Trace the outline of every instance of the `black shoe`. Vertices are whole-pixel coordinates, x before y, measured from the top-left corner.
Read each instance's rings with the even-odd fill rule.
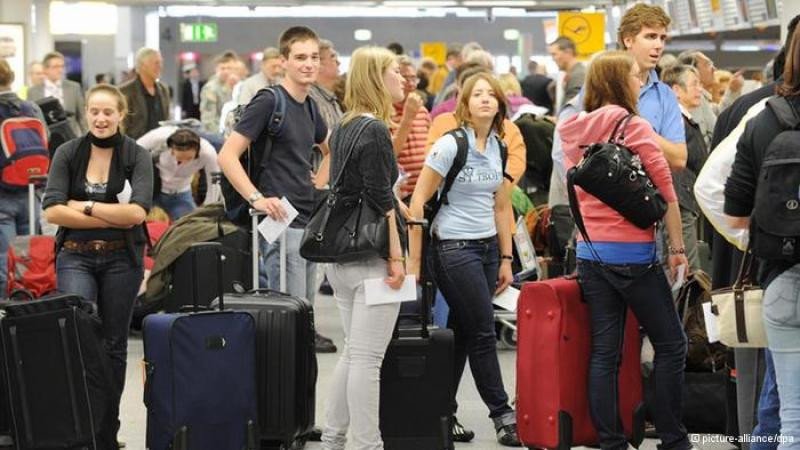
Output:
[[[317,333],[315,336],[315,351],[318,353],[334,353],[337,351],[337,347],[335,345],[332,340]]]
[[[320,442],[321,440],[322,432],[321,428],[315,426],[304,435],[303,436],[307,442]]]
[[[453,416],[450,431],[451,438],[453,442],[460,442],[464,443],[469,442],[473,440],[475,435],[474,431],[466,429],[458,421],[457,417]]]
[[[522,447],[517,431],[517,424],[510,424],[500,427],[497,431],[497,440],[500,445],[511,447]]]

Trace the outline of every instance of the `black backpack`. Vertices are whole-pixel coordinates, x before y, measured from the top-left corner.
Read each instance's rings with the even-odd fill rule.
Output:
[[[469,146],[465,130],[462,128],[457,128],[445,133],[454,137],[457,145],[457,152],[452,164],[445,177],[443,183],[442,188],[438,195],[434,194],[426,203],[424,208],[425,214],[425,218],[431,226],[435,217],[442,206],[448,204],[448,194],[459,174],[466,164]],[[514,181],[506,172],[506,165],[508,157],[508,150],[506,145],[502,140],[498,138],[498,143],[500,148],[502,169],[504,178]]]
[[[755,195],[755,206],[752,214],[751,237],[753,253],[760,258],[793,262],[800,261],[800,188],[800,114],[785,97],[772,97],[767,103],[783,129],[771,142],[765,151],[757,183]]]
[[[550,188],[550,181],[553,164],[552,155],[551,155],[555,126],[550,120],[527,112],[513,122],[520,130],[526,149],[526,171],[519,183],[521,189],[526,192],[542,191],[547,192]]]
[[[282,89],[275,87],[262,88],[272,93],[275,99],[273,111],[267,121],[266,134],[252,143],[245,153],[241,156],[240,161],[252,182],[259,188],[264,162],[269,161],[275,137],[280,135],[283,128],[287,100]],[[221,188],[226,214],[229,220],[240,225],[249,224],[249,203],[236,190],[227,178],[223,176],[221,180]],[[238,105],[231,114],[233,119],[230,128],[239,122],[244,111],[248,105]],[[310,112],[314,121],[319,118],[315,102],[310,98]]]

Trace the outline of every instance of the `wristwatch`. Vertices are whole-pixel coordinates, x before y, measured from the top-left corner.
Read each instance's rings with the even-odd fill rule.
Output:
[[[89,200],[91,201],[86,202],[84,206],[83,213],[88,216],[92,216],[92,210],[95,203],[95,201]]]
[[[264,198],[263,194],[259,191],[255,191],[247,199],[250,205],[252,205],[252,204],[260,199]]]

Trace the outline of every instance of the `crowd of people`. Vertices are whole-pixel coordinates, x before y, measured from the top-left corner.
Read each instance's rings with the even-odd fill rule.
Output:
[[[581,61],[574,42],[561,36],[547,47],[563,78],[555,82],[536,61],[530,61],[526,78],[494,73],[493,56],[477,43],[449,46],[443,65],[424,59],[417,64],[399,46],[358,48],[343,76],[334,44],[302,25],[285,30],[276,46],[265,48],[259,71],[248,78],[247,65],[231,50],[217,57],[213,77],[203,82],[196,64],[182,66],[184,79],[177,96],[186,122],[169,122],[174,97],[162,80],[162,56],[156,49],[142,48],[136,54],[134,76],[117,87],[102,81],[87,90],[64,78],[65,56],[53,51],[29,66],[31,84],[21,94],[30,102],[53,96],[62,106],[77,136],[54,151],[41,205],[33,205],[58,231],[56,238],[58,289],[97,303],[115,382],[115,410],[110,413],[106,448],[116,448],[119,404],[125,381],[128,333],[135,299],[143,277],[144,219],[154,206],[162,207],[173,221],[220,198],[211,175],[220,171],[248,205],[278,220],[288,215],[280,199],[285,197],[299,213],[285,233],[287,293],[314,301],[319,289],[318,269],[325,272],[340,311],[345,339],[333,376],[321,439],[326,450],[344,449],[348,436],[357,449],[382,449],[379,425],[379,372],[400,308],[399,303],[366,305],[364,279],[381,278],[396,290],[410,273],[418,276],[422,258],[430,258],[430,272],[450,309],[448,325],[455,333],[454,385],[457,389],[467,362],[502,446],[520,446],[514,409],[503,383],[497,354],[492,299],[512,282],[512,189],[531,171],[531,143],[514,121],[525,113],[550,123],[552,147],[533,149],[553,156],[547,188],[525,189],[535,204],[568,205],[566,173],[581,162],[585,145],[604,141],[626,116],[625,145],[635,153],[668,206],[661,225],[642,229],[581,188],[576,191],[590,241],[579,232],[576,245],[577,272],[591,315],[592,346],[589,385],[591,415],[603,449],[627,448],[617,405],[617,380],[626,310],[630,307],[654,347],[655,406],[653,421],[663,449],[687,450],[693,448],[682,422],[681,397],[687,340],[669,288],[681,265],[694,272],[703,267],[699,241],[713,239],[715,285],[731,285],[731,244],[709,230],[693,191],[708,156],[758,100],[778,95],[800,112],[800,32],[791,21],[785,45],[772,64],[774,76],[763,88],[738,72],[722,74],[702,51],[687,51],[672,57],[664,53],[671,19],[660,7],[637,3],[619,21],[617,49]],[[800,447],[800,371],[799,260],[766,256],[760,276],[769,349],[764,355],[737,353],[737,358],[765,358],[768,369],[759,398],[756,433],[794,436],[794,442],[780,442],[780,450]],[[390,235],[382,256],[318,266],[299,255],[304,230],[333,176],[341,176],[341,192],[362,193],[386,218]],[[765,108],[745,126],[721,203],[733,227],[756,229],[750,222],[765,151],[784,127],[772,111]],[[5,255],[11,238],[27,231],[27,193],[0,189],[0,292],[6,293]],[[468,146],[466,160],[428,232],[429,252],[423,255],[419,228],[409,234],[397,219],[423,218],[425,204],[439,192],[460,151],[452,130],[461,130]],[[280,244],[261,241],[261,277],[267,287],[280,289]],[[15,73],[0,59],[0,100],[24,101],[9,89]],[[241,156],[250,149],[265,152],[256,176],[241,164]],[[449,428],[454,442],[469,442],[475,435],[454,417]],[[317,333],[314,344],[318,352],[339,352],[332,340]],[[208,190],[202,200],[192,193],[192,180],[203,175]],[[753,417],[740,407],[740,432],[750,431]],[[283,107],[279,134],[270,125],[279,104]],[[736,360],[739,372],[754,369]],[[46,122],[33,102],[32,111]]]

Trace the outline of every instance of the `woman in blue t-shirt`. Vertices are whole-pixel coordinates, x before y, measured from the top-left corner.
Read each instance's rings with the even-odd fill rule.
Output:
[[[503,385],[497,354],[492,300],[495,294],[502,292],[512,281],[511,261],[512,257],[510,194],[511,183],[504,181],[500,142],[503,135],[503,121],[506,117],[507,103],[499,83],[490,73],[480,73],[466,79],[456,108],[456,118],[466,135],[468,146],[467,160],[448,194],[448,202],[441,207],[431,225],[431,252],[433,271],[436,281],[450,308],[450,322],[455,334],[455,394],[468,357],[478,391],[489,409],[496,429],[498,442],[506,446],[520,446],[514,410],[508,405],[508,397]],[[457,142],[449,133],[435,142],[427,158],[412,197],[410,214],[415,217],[423,217],[423,206],[439,189],[457,154]],[[408,273],[418,273],[421,253],[419,232],[412,234]]]

